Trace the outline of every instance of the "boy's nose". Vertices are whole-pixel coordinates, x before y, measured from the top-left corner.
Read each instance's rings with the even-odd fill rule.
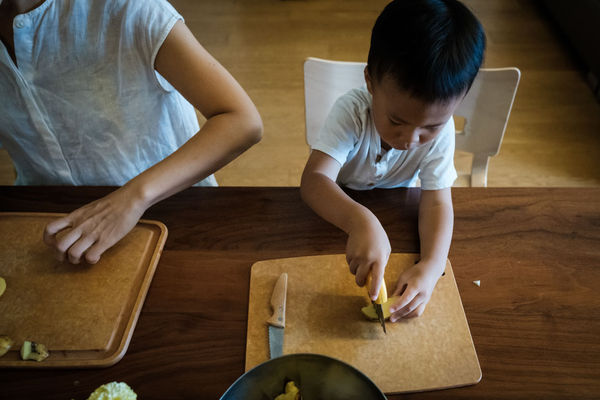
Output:
[[[402,132],[400,137],[402,141],[402,146],[407,149],[413,148],[420,144],[420,134],[418,128],[413,129],[409,128],[405,128]]]
[[[410,130],[405,137],[407,138],[407,142],[410,144],[415,144],[415,145],[420,143],[420,130],[417,128]]]

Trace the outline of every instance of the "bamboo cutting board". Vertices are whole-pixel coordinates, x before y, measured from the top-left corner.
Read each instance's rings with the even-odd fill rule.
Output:
[[[368,303],[365,288],[358,287],[349,271],[344,255],[325,255],[262,261],[252,265],[250,289],[246,357],[246,371],[267,360],[269,356],[266,319],[271,315],[270,299],[275,282],[281,273],[288,272],[285,333],[283,354],[314,353],[327,355],[349,363],[370,377],[381,390],[387,393],[414,392],[470,385],[481,381],[481,371],[451,266],[448,260],[444,276],[440,278],[424,313],[421,317],[397,323],[386,323],[387,335],[383,334],[380,323],[367,321],[359,310]],[[419,254],[391,254],[385,275],[388,291],[391,296],[400,273],[415,263]]]
[[[0,213],[0,276],[6,279],[7,287],[5,293],[0,298],[0,335],[8,335],[16,343],[6,355],[0,358],[0,367],[37,368],[68,367],[106,367],[114,364],[122,358],[126,351],[167,236],[166,227],[161,222],[143,220],[127,235],[104,254],[96,265],[62,263],[55,260],[53,251],[41,241],[45,224],[65,214],[31,213]],[[45,344],[51,355],[43,362],[21,361],[19,351],[24,339]]]

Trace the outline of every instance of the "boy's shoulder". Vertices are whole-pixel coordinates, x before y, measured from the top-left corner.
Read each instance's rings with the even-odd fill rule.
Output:
[[[361,111],[365,110],[370,109],[372,102],[372,97],[365,86],[353,88],[338,98],[336,102],[340,103],[342,107],[356,111]]]
[[[354,126],[354,129],[361,130],[365,129],[369,119],[369,116],[372,103],[372,97],[365,86],[354,88],[345,93],[338,98],[331,110],[329,118],[345,125],[343,122],[349,123],[351,120]]]

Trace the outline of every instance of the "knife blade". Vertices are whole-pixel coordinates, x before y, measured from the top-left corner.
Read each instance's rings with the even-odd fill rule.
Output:
[[[379,321],[382,327],[385,334],[387,334],[385,323],[385,319],[383,313],[382,304],[388,300],[385,280],[383,280],[378,296],[376,300],[371,300],[373,305]],[[367,292],[371,286],[372,282],[371,274],[370,276],[369,274],[367,284]]]
[[[275,358],[283,355],[283,345],[285,322],[286,296],[287,292],[287,273],[282,273],[279,277],[274,287],[270,302],[273,313],[267,321],[268,327],[269,342],[270,358]]]

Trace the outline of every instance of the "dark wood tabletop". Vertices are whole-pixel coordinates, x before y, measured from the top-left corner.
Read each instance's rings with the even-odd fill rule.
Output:
[[[599,399],[600,393],[600,188],[454,188],[455,225],[450,257],[483,373],[482,381],[474,386],[423,393],[388,397],[392,399]],[[345,251],[345,234],[319,218],[301,201],[298,188],[220,188],[190,188],[150,208],[143,217],[164,222],[169,230],[168,238],[126,356],[116,365],[102,369],[42,370],[0,370],[0,399],[85,399],[99,385],[113,381],[124,381],[134,388],[140,399],[217,399],[244,371],[245,348],[250,268],[255,261],[286,257],[341,253]],[[419,252],[416,215],[420,189],[396,189],[348,193],[378,215],[390,238],[393,252]],[[0,187],[0,211],[68,212],[115,189],[105,187]],[[471,283],[480,279],[481,288]]]

